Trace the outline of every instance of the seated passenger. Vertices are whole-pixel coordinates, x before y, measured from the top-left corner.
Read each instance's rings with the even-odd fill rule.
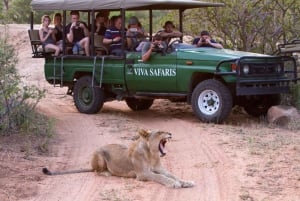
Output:
[[[66,32],[68,41],[73,44],[73,49],[72,47],[73,54],[78,54],[83,48],[84,50],[86,55],[89,56],[90,56],[90,44],[89,31],[87,27],[86,23],[80,21],[80,16],[78,11],[71,11],[70,13],[71,19],[71,23],[68,24],[66,28]]]
[[[138,17],[133,16],[129,19],[129,23],[127,33],[126,31],[128,49],[133,50],[138,46],[141,41],[145,41],[145,37],[148,35],[144,30],[141,25],[141,24],[137,18]]]
[[[162,41],[162,37],[159,35],[155,35],[153,38],[153,42],[143,42],[143,44],[141,48],[142,49],[141,53],[142,57],[142,61],[144,62],[150,59],[151,55],[151,54],[155,49],[155,51],[159,51],[163,54],[165,54],[166,48],[166,44]]]
[[[109,45],[110,45],[110,52],[115,55],[118,56],[122,56],[122,36],[121,32],[122,24],[122,17],[120,16],[112,16],[111,19],[111,23],[112,25],[107,29],[106,30],[103,41],[104,44]]]
[[[98,35],[103,35],[103,37],[108,26],[108,18],[109,12],[99,11],[101,12],[98,12],[96,16],[95,21],[94,33]]]
[[[56,40],[57,44],[61,44],[63,37],[63,32],[62,17],[60,13],[55,13],[53,20],[55,33]]]
[[[40,30],[39,31],[39,36],[43,46],[43,48],[48,49],[54,50],[55,52],[55,54],[53,55],[57,56],[59,55],[62,49],[59,45],[56,45],[56,42],[55,33],[54,29],[49,28],[49,24],[51,23],[51,20],[49,16],[48,15],[44,15],[42,18],[42,25]]]
[[[215,41],[216,40],[211,39],[211,37],[208,31],[203,31],[200,33],[200,37],[198,37],[194,39],[192,44],[196,46],[197,47],[211,47],[221,49],[223,48],[223,46]]]
[[[175,37],[182,37],[183,34],[179,31],[174,30],[175,28],[175,26],[172,21],[166,21],[164,27],[163,25],[164,30],[158,32],[157,34],[159,34],[162,38],[164,42],[168,45],[171,39]]]

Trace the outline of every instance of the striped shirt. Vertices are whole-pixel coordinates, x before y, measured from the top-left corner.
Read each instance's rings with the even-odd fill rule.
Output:
[[[117,37],[122,37],[121,30],[120,30],[115,27],[111,27],[107,29],[106,29],[105,33],[104,38],[109,39],[113,39]],[[119,40],[121,41],[111,43],[110,46],[110,51],[112,51],[116,49],[121,49],[122,47],[122,40]]]

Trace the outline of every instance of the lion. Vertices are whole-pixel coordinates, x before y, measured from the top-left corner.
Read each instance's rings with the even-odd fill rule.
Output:
[[[138,139],[131,143],[129,147],[119,144],[111,144],[101,147],[95,151],[92,157],[91,164],[92,168],[85,170],[79,170],[60,172],[50,172],[47,168],[43,168],[43,172],[48,175],[55,175],[62,174],[94,171],[106,175],[110,175],[122,177],[133,178],[142,181],[153,181],[171,188],[185,188],[192,187],[195,185],[193,181],[185,181],[178,178],[162,167],[160,158],[166,155],[165,146],[167,142],[172,138],[172,134],[164,131],[148,131],[140,129]]]

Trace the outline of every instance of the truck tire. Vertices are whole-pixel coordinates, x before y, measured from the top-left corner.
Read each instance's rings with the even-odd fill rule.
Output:
[[[146,110],[150,108],[151,107],[153,103],[153,99],[144,99],[130,98],[126,98],[125,100],[127,105],[128,105],[129,109],[130,108],[134,111]]]
[[[192,108],[194,113],[202,122],[209,123],[209,122],[216,123],[222,123],[229,115],[231,111],[232,107],[232,96],[228,88],[219,81],[214,79],[210,79],[199,83],[194,90],[192,94]]]
[[[243,106],[246,112],[250,115],[256,117],[262,116],[267,114],[268,110],[271,106],[280,104],[281,99],[280,94],[272,94],[270,95],[263,95],[247,96],[243,101]]]
[[[92,83],[92,77],[90,76],[84,76],[80,78],[79,78],[75,84],[74,87],[74,92],[73,97],[75,105],[79,112],[89,114],[93,114],[99,112],[103,105],[104,101],[104,95],[103,90],[97,87],[91,87]]]

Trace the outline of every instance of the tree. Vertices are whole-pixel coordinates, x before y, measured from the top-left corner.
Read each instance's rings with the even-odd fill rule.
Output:
[[[31,8],[30,6],[31,0],[13,0],[11,3],[11,4],[8,11],[8,15],[11,21],[18,23],[29,23]]]
[[[3,0],[4,5],[6,10],[10,9],[9,8],[9,3],[8,5],[9,1],[10,0]]]
[[[222,40],[224,46],[230,48],[247,51],[252,51],[264,53],[273,53],[276,49],[276,43],[283,42],[299,37],[299,26],[296,22],[300,19],[300,2],[297,0],[242,0],[238,1],[228,0],[221,1],[227,5],[221,8],[195,9],[186,13],[186,22],[188,19],[187,27],[193,35],[201,30],[195,30],[195,26],[199,29],[207,29]]]
[[[31,128],[35,129],[36,125],[36,120],[41,117],[36,115],[35,109],[40,100],[44,97],[46,91],[40,89],[36,86],[27,86],[23,84],[21,78],[18,74],[15,66],[17,63],[17,56],[14,49],[8,42],[8,33],[6,25],[4,31],[0,30],[0,135],[8,134],[11,132],[16,132],[21,129],[24,128],[29,131],[32,131]],[[44,133],[44,131],[40,132],[40,130],[37,131],[40,133]]]
[[[276,16],[276,23],[280,24],[282,27],[282,38],[284,42],[286,42],[290,39],[291,39],[295,38],[299,36],[299,24],[297,27],[297,22],[300,18],[299,12],[300,10],[300,4],[298,0],[288,0],[290,1],[284,0],[274,0],[274,16]]]

